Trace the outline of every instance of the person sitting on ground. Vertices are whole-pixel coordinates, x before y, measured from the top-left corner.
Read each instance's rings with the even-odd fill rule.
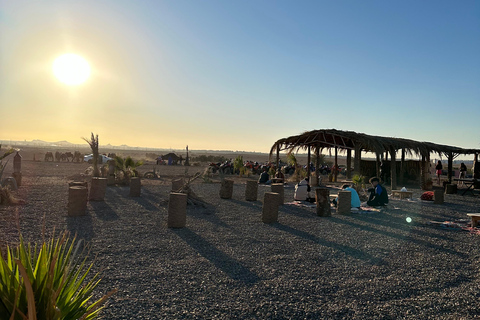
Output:
[[[281,172],[281,168],[278,168],[276,172],[274,177],[275,183],[283,183],[285,179],[285,177],[283,173]]]
[[[268,168],[264,167],[262,172],[258,181],[258,184],[269,184],[269,182],[271,182],[269,178],[269,173],[268,175],[267,169]]]
[[[354,208],[360,208],[361,206],[361,202],[358,194],[356,190],[349,185],[347,184],[346,184],[342,186],[342,190],[351,192],[351,207]],[[338,201],[338,197],[333,200],[333,204],[336,206]]]
[[[369,200],[368,198],[367,205],[372,206],[384,206],[389,203],[388,202],[388,197],[386,188],[382,186],[379,182],[379,179],[376,177],[372,177],[369,181],[372,185],[374,187],[367,190],[370,192]]]
[[[309,184],[309,179],[307,176],[306,178],[300,181],[295,187],[294,200],[301,201],[315,202],[315,195],[311,190],[311,188]]]

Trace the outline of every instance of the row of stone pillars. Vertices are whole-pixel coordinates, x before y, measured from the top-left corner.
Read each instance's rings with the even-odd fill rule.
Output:
[[[86,215],[87,201],[104,201],[107,186],[108,182],[108,178],[92,177],[91,184],[89,191],[87,182],[69,182],[68,203],[67,207],[68,209],[68,216],[79,216]],[[130,190],[129,195],[132,197],[139,197],[141,194],[141,179],[137,177],[132,177],[130,180]]]

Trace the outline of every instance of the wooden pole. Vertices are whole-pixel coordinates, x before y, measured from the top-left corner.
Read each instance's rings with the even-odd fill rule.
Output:
[[[347,149],[347,170],[346,177],[349,181],[351,178],[351,162],[352,158],[351,153],[351,149]]]
[[[450,152],[448,154],[448,171],[447,178],[449,183],[452,183],[452,179],[453,165],[453,154],[454,153]]]
[[[338,147],[335,147],[335,167],[334,178],[334,182],[337,182],[338,168]]]
[[[380,154],[376,153],[376,177],[380,178],[380,164],[381,166],[380,159]]]
[[[310,175],[311,171],[310,170],[311,154],[311,148],[312,147],[308,146],[308,150],[307,163],[307,177],[310,182]]]
[[[361,162],[361,147],[356,145],[354,151],[354,169],[356,174],[360,174],[361,172],[360,164]]]
[[[319,180],[320,174],[320,149],[317,147],[315,150],[316,159],[315,168],[315,178],[317,181],[316,185],[317,187],[320,183],[320,178]]]
[[[390,152],[391,156],[391,189],[393,190],[397,189],[397,185],[396,168],[396,150],[392,148],[391,148]]]
[[[404,182],[404,178],[405,162],[405,150],[406,149],[402,148],[401,157],[400,169],[400,173],[399,182],[403,184]]]
[[[279,154],[280,150],[280,146],[278,145],[277,144],[276,153],[276,168],[278,171],[280,158]]]

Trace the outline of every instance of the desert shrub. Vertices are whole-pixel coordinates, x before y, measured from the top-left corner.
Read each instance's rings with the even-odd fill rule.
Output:
[[[9,187],[4,187],[0,186],[0,204],[3,205],[11,205],[20,204],[24,202],[23,200],[20,200],[14,197]]]
[[[91,301],[93,293],[100,281],[98,272],[87,281],[93,263],[87,265],[86,261],[88,256],[84,251],[79,252],[80,242],[75,245],[75,237],[70,241],[68,232],[64,232],[58,239],[52,239],[43,243],[39,246],[25,243],[20,234],[20,244],[15,248],[7,247],[6,254],[0,251],[0,320],[14,319],[93,319],[98,316],[107,298],[115,292],[115,290],[95,301]]]
[[[245,167],[244,166],[243,156],[239,156],[241,155],[237,156],[233,162],[233,167],[234,165],[235,172],[237,172],[241,173],[241,169]]]

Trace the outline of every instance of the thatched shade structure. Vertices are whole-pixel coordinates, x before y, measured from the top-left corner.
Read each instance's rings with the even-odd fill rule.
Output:
[[[276,141],[269,152],[271,156],[275,153],[277,157],[277,166],[279,159],[279,152],[286,149],[289,153],[298,150],[307,150],[309,156],[307,161],[310,162],[310,150],[313,149],[317,155],[324,149],[335,149],[335,166],[338,167],[337,160],[337,151],[347,151],[347,174],[351,169],[351,151],[354,150],[354,168],[359,173],[360,166],[361,152],[370,152],[376,154],[377,158],[377,173],[379,170],[380,155],[389,154],[390,158],[391,179],[392,189],[396,189],[396,155],[397,151],[401,151],[401,171],[405,158],[405,154],[421,156],[423,163],[429,163],[431,153],[438,153],[440,156],[445,155],[448,160],[448,179],[451,183],[453,167],[453,159],[461,154],[475,154],[475,163],[480,150],[478,149],[464,149],[459,147],[443,145],[400,138],[375,136],[351,131],[344,131],[333,129],[323,129],[305,132],[299,135],[284,138]],[[423,170],[422,181],[426,179],[426,170]]]

